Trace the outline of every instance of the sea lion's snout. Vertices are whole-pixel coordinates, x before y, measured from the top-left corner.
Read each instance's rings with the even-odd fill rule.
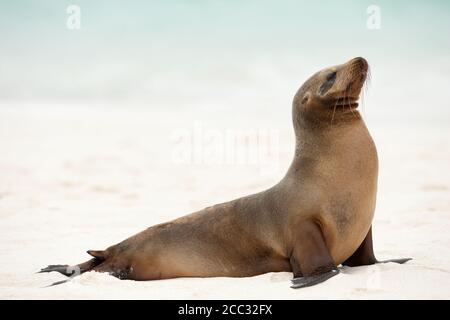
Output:
[[[364,58],[360,57],[356,57],[348,62],[341,67],[343,67],[341,71],[342,75],[342,82],[340,83],[341,87],[338,89],[343,93],[344,97],[350,97],[356,100],[358,99],[362,88],[367,78],[369,70],[369,64]],[[357,103],[354,103],[354,106],[357,106]]]
[[[351,67],[352,68],[362,73],[367,73],[369,67],[368,63],[364,58],[360,57],[356,57],[349,61],[348,63]]]
[[[317,93],[319,98],[323,98],[329,101],[333,101],[346,99],[357,100],[368,75],[369,66],[367,61],[361,57],[357,57],[341,65],[325,69],[317,76],[317,80],[320,84],[318,87]],[[353,105],[355,105],[357,101],[352,101]]]
[[[353,87],[358,87],[358,93],[362,87],[367,77],[369,67],[368,63],[363,57],[358,57],[351,60],[344,65],[344,72],[347,76],[348,85],[353,85]]]

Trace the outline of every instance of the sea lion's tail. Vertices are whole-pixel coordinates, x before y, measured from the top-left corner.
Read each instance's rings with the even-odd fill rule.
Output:
[[[44,268],[36,273],[44,273],[56,271],[68,277],[67,279],[53,283],[46,287],[62,284],[67,282],[71,280],[75,277],[80,275],[85,272],[91,271],[106,260],[108,256],[108,250],[88,250],[87,253],[94,257],[94,258],[82,263],[73,266],[65,265],[50,265]]]

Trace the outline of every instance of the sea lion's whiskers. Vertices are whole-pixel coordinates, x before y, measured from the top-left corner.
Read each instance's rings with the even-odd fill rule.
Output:
[[[364,115],[365,112],[364,110],[365,108],[365,96],[366,88],[362,88],[364,89],[361,91],[360,103],[361,101],[361,109]]]
[[[349,109],[355,117],[357,117],[356,116],[351,107],[350,92],[349,88],[348,86],[344,92],[343,103],[342,105],[343,109],[343,113],[345,110],[345,106],[348,106]]]
[[[343,108],[342,112],[344,113],[345,111],[345,107],[348,100],[348,89],[346,89],[346,92],[345,90],[342,106],[342,110]]]
[[[333,110],[333,112],[330,124],[331,126],[333,123],[334,117],[336,109],[337,104],[339,99],[336,99]]]
[[[366,78],[364,82],[363,87],[361,100],[362,108],[361,106],[362,112],[364,115],[365,113],[365,98],[368,93],[371,82],[371,71],[370,67],[368,67],[366,75]]]
[[[347,102],[348,100],[348,105],[349,109],[354,117],[356,117],[356,115],[352,109],[350,98],[348,90],[346,92]]]

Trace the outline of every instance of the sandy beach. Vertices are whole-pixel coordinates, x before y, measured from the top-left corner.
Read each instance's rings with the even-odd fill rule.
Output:
[[[279,116],[261,113],[256,123],[253,110],[242,110],[238,119],[229,113],[213,114],[206,111],[150,109],[72,107],[20,105],[4,105],[0,110],[0,298],[5,299],[202,299],[450,299],[450,170],[450,128],[443,124],[434,126],[417,124],[367,124],[377,145],[380,161],[379,191],[374,223],[375,250],[379,259],[413,257],[406,265],[386,264],[354,268],[343,268],[341,274],[317,286],[299,290],[289,289],[291,273],[271,273],[249,278],[178,279],[142,282],[122,281],[108,275],[90,272],[62,285],[45,288],[51,283],[65,278],[58,273],[34,274],[43,266],[56,263],[73,264],[88,259],[87,249],[102,249],[152,225],[201,209],[206,206],[263,190],[274,184],[282,177],[292,158],[293,141],[289,107]],[[190,133],[199,122],[205,128],[214,128],[221,132],[230,127],[235,129],[260,128],[273,132],[271,163],[277,163],[269,171],[261,167],[262,161],[233,164],[222,161],[177,161],[174,156],[177,145],[173,135],[180,129]]]

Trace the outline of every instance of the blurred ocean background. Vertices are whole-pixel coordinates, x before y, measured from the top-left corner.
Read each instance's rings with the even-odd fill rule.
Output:
[[[407,121],[449,124],[450,117],[450,2],[446,1],[282,1],[250,0],[136,1],[100,0],[96,1],[26,0],[9,1],[0,0],[0,106],[27,105],[34,108],[51,103],[63,108],[73,105],[105,106],[122,108],[143,107],[151,109],[203,111],[223,110],[234,112],[247,108],[277,117],[280,110],[288,116],[292,97],[299,86],[313,73],[327,66],[343,63],[356,56],[364,56],[371,65],[372,81],[364,103],[364,112],[368,121],[387,122]],[[66,10],[70,4],[81,8],[81,30],[70,30],[65,26],[69,15]],[[371,5],[378,5],[381,11],[380,29],[367,29],[368,16],[367,8]]]

